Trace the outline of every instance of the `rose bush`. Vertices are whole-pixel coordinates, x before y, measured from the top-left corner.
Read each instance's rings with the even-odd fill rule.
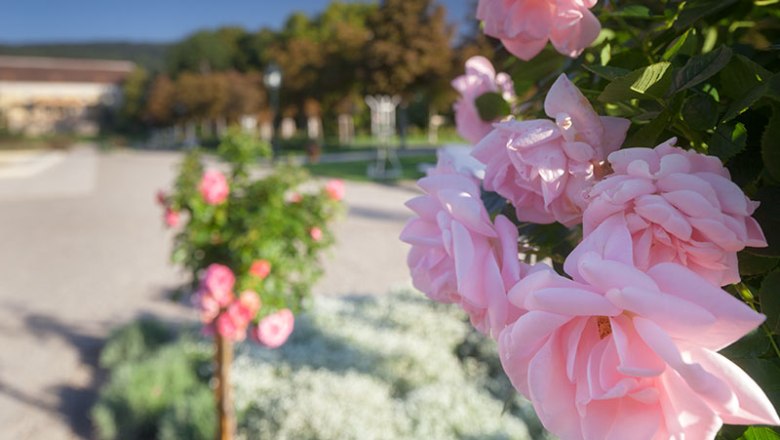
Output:
[[[158,200],[165,208],[167,225],[178,229],[172,258],[192,272],[193,302],[199,311],[205,333],[215,336],[215,377],[220,438],[231,438],[234,428],[229,373],[232,361],[232,344],[252,335],[251,339],[271,348],[277,348],[285,342],[293,328],[294,314],[302,309],[311,285],[321,272],[318,255],[334,241],[328,226],[340,209],[344,191],[343,181],[333,181],[316,188],[308,183],[308,176],[303,169],[280,165],[269,171],[252,170],[258,158],[270,152],[267,145],[258,143],[249,135],[232,128],[220,145],[218,152],[228,162],[229,170],[226,174],[215,167],[204,172],[200,154],[197,149],[185,157],[172,194],[158,193]],[[170,212],[177,212],[176,221],[171,221]],[[180,212],[186,220],[182,225]]]
[[[229,161],[229,173],[213,168],[204,171],[200,154],[197,150],[185,157],[172,194],[158,193],[158,198],[166,212],[176,212],[178,217],[187,221],[168,225],[178,229],[173,256],[173,261],[187,267],[193,275],[193,302],[199,310],[207,332],[213,332],[232,341],[244,340],[249,329],[253,333],[263,318],[280,310],[299,311],[311,284],[320,273],[318,255],[334,241],[327,226],[338,213],[345,190],[343,181],[331,180],[322,187],[304,191],[301,186],[309,180],[304,170],[283,165],[260,178],[252,177],[249,166],[258,158],[268,154],[267,146],[236,130],[231,130],[219,147],[219,156]],[[290,194],[298,194],[295,200],[290,200]]]
[[[477,12],[485,34],[499,39],[506,51],[518,57],[501,62],[523,102],[509,104],[492,89],[477,95],[461,86],[455,121],[464,130],[479,126],[473,115],[493,124],[490,133],[469,138],[482,173],[443,172],[454,160],[440,154],[440,165],[418,183],[426,194],[408,203],[415,214],[400,237],[411,245],[408,262],[416,286],[434,300],[458,303],[470,314],[474,325],[497,339],[503,367],[517,390],[530,399],[545,426],[563,439],[643,438],[648,439],[780,439],[775,430],[751,425],[778,425],[780,366],[780,128],[780,59],[770,42],[780,39],[780,11],[773,2],[712,1],[604,2],[573,0],[480,0]],[[477,58],[467,65],[465,79],[473,75],[473,65],[487,65]],[[476,307],[471,298],[491,298]],[[579,59],[566,60],[554,52]]]

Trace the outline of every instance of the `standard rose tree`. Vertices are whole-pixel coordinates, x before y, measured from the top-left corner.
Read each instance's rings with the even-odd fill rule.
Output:
[[[214,335],[217,361],[217,396],[221,438],[231,438],[233,428],[229,376],[233,343],[245,340],[247,336],[269,348],[279,348],[293,330],[294,314],[300,311],[314,281],[321,272],[318,254],[334,242],[328,226],[340,210],[345,191],[343,181],[333,180],[318,188],[310,183],[307,174],[300,168],[281,167],[263,174],[263,178],[253,178],[250,171],[257,158],[251,152],[265,150],[251,146],[251,137],[232,129],[219,148],[220,155],[227,160],[226,172],[215,169],[204,170],[199,153],[194,151],[184,159],[172,193],[158,195],[158,201],[165,207],[167,225],[178,228],[172,260],[192,271],[193,303],[198,311],[206,334]]]
[[[400,235],[410,247],[407,261],[415,287],[434,301],[460,305],[478,331],[496,338],[502,367],[516,389],[531,401],[544,427],[562,440],[684,439],[763,440],[780,439],[779,430],[751,425],[780,425],[778,415],[780,372],[780,160],[780,97],[776,86],[780,62],[764,41],[775,41],[780,22],[776,7],[767,4],[705,1],[605,2],[578,0],[479,0],[477,16],[486,35],[498,38],[506,51],[521,59],[502,60],[500,75],[484,57],[472,57],[452,86],[461,94],[454,108],[458,132],[472,144],[470,162],[440,150],[436,167],[417,183],[423,194],[406,203],[414,215]],[[548,40],[557,52],[577,60],[566,60],[546,48]]]

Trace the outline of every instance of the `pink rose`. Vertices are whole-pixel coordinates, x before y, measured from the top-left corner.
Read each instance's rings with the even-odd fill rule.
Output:
[[[309,234],[310,232],[310,237],[316,242],[322,241],[323,233],[321,229],[321,228],[315,226],[310,229]]]
[[[239,313],[244,319],[247,324],[252,320],[259,310],[261,306],[260,296],[255,291],[243,291],[239,297],[238,302]]]
[[[332,179],[327,182],[325,188],[325,192],[329,198],[335,201],[339,201],[343,199],[345,194],[345,185],[343,180],[339,179]]]
[[[167,226],[173,228],[177,227],[180,222],[180,212],[169,207],[167,207],[165,213],[164,219]]]
[[[217,205],[222,203],[226,200],[229,193],[229,186],[226,177],[219,170],[209,170],[204,173],[199,185],[199,190],[206,203],[212,205]]]
[[[265,279],[270,273],[271,269],[271,263],[267,260],[262,259],[260,260],[255,260],[252,264],[249,270],[250,275],[258,278],[261,280]]]
[[[524,60],[530,60],[543,50],[549,39],[559,53],[575,58],[598,37],[601,27],[598,19],[588,10],[596,5],[596,0],[479,0],[477,18],[483,21],[485,34],[501,40],[509,52]]]
[[[518,239],[516,227],[505,217],[499,215],[493,225],[481,201],[478,180],[468,174],[459,174],[445,161],[440,160],[436,168],[417,183],[427,194],[408,201],[407,206],[419,216],[408,222],[401,234],[401,240],[412,245],[407,259],[415,287],[434,300],[447,303],[459,303],[468,312],[475,327],[484,333],[496,335],[507,323],[516,319],[520,312],[507,302],[506,291],[521,277],[521,268],[518,256]]]
[[[293,330],[294,326],[294,314],[288,309],[281,310],[269,315],[261,320],[256,329],[255,337],[259,342],[269,348],[277,348],[284,344]]]
[[[226,306],[232,301],[233,297],[232,291],[235,284],[235,277],[232,271],[226,266],[214,263],[207,267],[202,284],[208,292],[210,292],[221,306]]]
[[[466,74],[455,78],[452,82],[452,86],[460,93],[461,97],[454,105],[456,125],[459,134],[468,141],[475,144],[492,130],[492,122],[482,121],[474,101],[482,95],[489,92],[497,92],[502,94],[505,100],[510,101],[515,97],[513,82],[507,73],[496,74],[495,70],[489,60],[481,56],[474,56],[467,61],[465,66]]]
[[[575,280],[562,277],[549,268],[532,272],[509,291],[509,301],[527,311],[499,335],[499,352],[502,365],[514,386],[532,402],[540,419],[547,428],[562,439],[661,439],[674,438],[713,439],[722,424],[780,424],[776,411],[761,389],[747,374],[717,351],[733,343],[758,326],[765,318],[740,301],[683,266],[673,263],[660,263],[643,272],[632,265],[632,238],[627,228],[611,217],[611,233],[595,244],[590,237],[583,242],[585,250],[573,253],[566,261],[566,270]]]
[[[591,234],[608,218],[614,215],[624,217],[632,236],[635,265],[642,270],[663,262],[675,262],[685,266],[718,286],[735,283],[740,280],[736,253],[746,247],[765,247],[767,243],[759,225],[751,216],[758,204],[748,199],[737,185],[731,181],[729,173],[718,158],[684,150],[674,146],[676,139],[672,139],[653,149],[643,148],[628,148],[613,153],[608,157],[614,173],[595,185],[591,193],[591,201],[583,216],[585,235]]]
[[[245,339],[246,335],[246,329],[249,323],[249,319],[246,319],[246,314],[239,302],[234,302],[224,311],[217,317],[216,324],[217,333],[224,338],[233,341],[241,341]]]
[[[610,152],[617,150],[624,140],[630,121],[620,118],[598,116],[587,100],[576,87],[565,75],[561,75],[550,89],[544,104],[547,115],[555,120],[508,121],[497,124],[495,129],[477,144],[472,154],[479,160],[486,164],[484,189],[496,192],[509,200],[514,206],[519,220],[542,224],[557,221],[569,227],[579,223],[587,202],[585,197],[596,177],[597,168]]]

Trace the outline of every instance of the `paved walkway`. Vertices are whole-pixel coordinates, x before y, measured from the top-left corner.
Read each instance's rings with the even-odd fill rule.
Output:
[[[125,151],[102,154],[85,145],[58,157],[42,155],[41,160],[0,158],[0,347],[0,439],[58,439],[89,438],[91,429],[87,416],[101,375],[95,364],[103,341],[109,330],[138,316],[150,313],[170,319],[193,319],[193,313],[164,299],[167,292],[184,281],[182,274],[167,263],[172,234],[162,227],[160,209],[154,203],[155,190],[169,186],[179,157],[176,153]],[[325,258],[326,274],[315,289],[315,294],[383,293],[394,287],[409,285],[404,261],[407,248],[396,239],[409,213],[401,204],[415,194],[412,188],[348,182],[346,198],[350,212],[336,227],[339,243]]]

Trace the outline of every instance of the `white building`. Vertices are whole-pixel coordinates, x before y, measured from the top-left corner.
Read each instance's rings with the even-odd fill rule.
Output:
[[[131,62],[119,61],[32,57],[0,56],[0,126],[4,126],[11,132],[29,135],[38,135],[65,132],[90,135],[97,133],[99,111],[102,106],[115,107],[121,100],[121,83],[136,66]]]

